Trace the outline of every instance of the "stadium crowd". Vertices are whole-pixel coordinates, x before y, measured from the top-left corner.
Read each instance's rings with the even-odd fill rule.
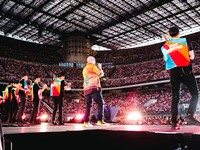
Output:
[[[126,89],[108,90],[103,91],[106,106],[115,106],[119,108],[116,115],[112,121],[122,123],[133,123],[133,121],[128,121],[127,118],[128,114],[134,111],[137,111],[141,113],[143,117],[138,123],[143,124],[170,124],[171,94],[168,83],[160,84],[158,82],[169,79],[169,74],[164,68],[164,64],[161,52],[160,51],[161,44],[156,45],[141,48],[122,50],[116,50],[111,53],[108,51],[100,51],[96,54],[97,62],[102,62],[105,74],[104,80],[102,82],[103,88],[108,88],[117,87],[142,83],[148,83],[157,81],[157,84],[151,85],[138,86]],[[35,55],[35,50],[19,51],[19,49],[10,48],[6,46],[0,46],[0,51],[1,55],[0,60],[0,80],[3,84],[12,81],[16,83],[23,75],[29,75],[30,81],[34,79],[34,75],[36,74],[42,77],[42,82],[43,82],[50,86],[54,73],[66,72],[66,81],[72,84],[72,91],[66,91],[64,98],[64,103],[63,116],[68,116],[68,114],[76,114],[84,112],[85,104],[84,98],[81,91],[73,91],[73,89],[82,89],[82,68],[76,67],[66,67],[58,66],[57,62],[62,61],[62,57],[54,51],[49,53],[44,50],[45,53]],[[196,76],[200,75],[200,40],[197,34],[190,35],[192,40],[192,44],[195,51],[195,60],[192,61],[194,73]],[[51,108],[53,107],[53,103],[52,99],[49,95],[49,91],[45,91],[40,108],[40,113],[45,113],[51,116]],[[187,107],[187,103],[190,96],[186,88],[181,89],[180,114],[180,120],[184,121],[184,117]],[[28,101],[26,105],[26,112],[27,116],[30,116],[32,109],[32,102]],[[97,107],[94,102],[93,109],[93,113],[94,115]],[[198,86],[200,90],[200,81],[198,78]],[[145,105],[152,100],[156,100],[152,103]],[[105,64],[109,62],[109,66]],[[53,64],[49,64],[50,61]]]

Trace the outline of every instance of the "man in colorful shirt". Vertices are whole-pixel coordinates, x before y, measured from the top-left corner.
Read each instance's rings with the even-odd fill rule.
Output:
[[[52,118],[52,124],[57,125],[56,117],[57,109],[58,111],[58,124],[60,125],[64,125],[63,118],[63,105],[64,93],[67,87],[65,80],[65,74],[66,73],[63,72],[59,73],[58,77],[56,77],[54,78],[52,83],[51,86],[50,96],[52,96],[54,104]]]
[[[97,125],[102,125],[107,124],[104,120],[104,105],[105,103],[102,94],[101,83],[100,78],[104,76],[104,73],[102,69],[102,64],[98,63],[96,67],[96,61],[94,57],[93,56],[89,56],[87,59],[87,61],[86,65],[83,69],[82,73],[83,77],[83,90],[86,101],[86,108],[84,118],[84,122],[83,126],[88,127],[92,126],[89,121],[90,121],[90,113],[92,105],[93,100],[97,103],[98,107],[97,121]]]
[[[192,71],[192,66],[191,62],[194,58],[194,53],[186,39],[187,38],[180,38],[180,34],[179,29],[178,27],[173,27],[169,29],[169,35],[170,37],[166,42],[161,48],[164,58],[166,71],[167,69],[170,74],[170,80],[172,88],[172,108],[171,112],[172,129],[175,129],[179,128],[177,117],[178,115],[178,105],[180,97],[180,89],[182,84],[185,84],[188,88],[191,95],[191,98],[189,107],[187,112],[186,121],[190,124],[196,125],[200,125],[200,124],[194,117],[194,113],[195,113],[198,100],[198,89],[195,77]]]

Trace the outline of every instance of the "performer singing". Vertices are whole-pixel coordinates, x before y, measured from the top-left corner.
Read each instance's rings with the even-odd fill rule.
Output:
[[[33,102],[33,110],[30,120],[30,122],[34,124],[38,124],[40,123],[37,119],[38,115],[39,103],[42,98],[42,93],[47,87],[47,85],[45,84],[40,85],[42,84],[40,84],[41,80],[41,77],[40,76],[36,76],[33,84],[32,85],[31,94],[32,92],[31,99]]]
[[[99,125],[104,125],[108,124],[104,121],[104,103],[105,103],[103,98],[101,86],[100,78],[104,76],[104,72],[102,69],[102,64],[98,63],[96,67],[96,60],[93,56],[89,56],[87,59],[87,61],[86,65],[83,69],[82,73],[83,77],[83,88],[84,94],[86,101],[86,108],[84,118],[84,122],[83,126],[85,127],[89,127],[93,125],[90,122],[90,113],[92,105],[93,100],[97,103],[98,107],[98,111],[97,120],[98,120],[96,124]]]

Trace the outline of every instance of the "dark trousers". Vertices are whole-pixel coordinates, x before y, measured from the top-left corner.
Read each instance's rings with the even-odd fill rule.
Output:
[[[18,103],[16,99],[12,99],[11,105],[10,116],[10,122],[15,122],[17,120],[16,117],[17,113],[19,109],[19,107]]]
[[[99,120],[104,120],[104,103],[105,103],[101,92],[97,90],[95,91],[94,91],[91,93],[85,96],[86,102],[86,108],[84,117],[84,121],[87,122],[90,120],[90,113],[92,105],[93,100],[97,103],[98,107],[98,111],[97,118]]]
[[[4,122],[8,121],[8,120],[10,116],[10,111],[11,103],[9,99],[8,98],[5,102],[4,104],[3,102],[3,109],[2,118],[2,122]]]
[[[59,109],[58,115],[58,119],[59,123],[62,123],[63,112],[62,108],[63,110],[63,98],[61,97],[53,97],[54,105],[52,118],[52,122],[55,121],[56,113],[57,113],[57,109]]]
[[[24,113],[25,109],[26,101],[26,95],[25,94],[21,94],[19,95],[20,99],[19,107],[18,116],[18,120],[19,122],[22,121],[22,117]]]
[[[192,67],[190,66],[188,67],[178,67],[171,70],[170,71],[171,80],[172,90],[172,102],[171,107],[172,123],[177,123],[178,109],[178,105],[180,97],[180,89],[182,84],[186,85],[191,95],[190,104],[187,113],[188,115],[192,115],[193,116],[196,110],[197,103],[198,101],[198,88],[195,77],[192,71]]]
[[[37,122],[37,118],[39,106],[39,99],[34,99],[33,102],[33,111],[31,117],[30,122]]]

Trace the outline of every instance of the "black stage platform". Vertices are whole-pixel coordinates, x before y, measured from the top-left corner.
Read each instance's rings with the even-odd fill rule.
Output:
[[[176,150],[180,146],[184,150],[200,150],[200,127],[191,125],[184,125],[178,130],[171,130],[171,125],[123,125],[112,123],[110,125],[100,126],[95,125],[92,127],[84,127],[79,123],[66,123],[63,125],[53,125],[49,123],[44,123],[37,125],[26,125],[22,126],[14,125],[3,125],[3,129],[5,140],[12,142],[12,150],[27,150],[31,149],[36,150],[52,150],[87,149],[120,149],[125,150],[129,149],[134,150],[139,150],[144,149],[148,150],[152,149],[165,150]]]

